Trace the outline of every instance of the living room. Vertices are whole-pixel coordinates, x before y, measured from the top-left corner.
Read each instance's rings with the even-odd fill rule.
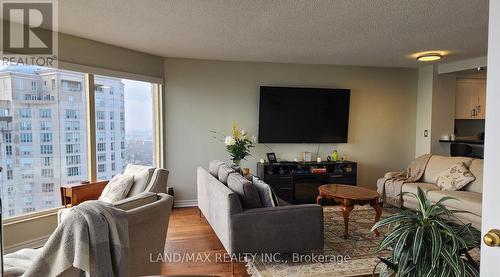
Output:
[[[58,247],[66,247],[73,258],[84,252],[98,264],[100,260],[79,243],[88,239],[68,235],[70,231],[85,233],[76,222],[100,209],[116,232],[109,231],[109,247],[128,251],[129,267],[123,265],[125,254],[107,256],[115,276],[369,276],[376,272],[383,276],[418,276],[443,272],[449,275],[494,276],[494,263],[500,242],[496,210],[498,146],[497,102],[498,46],[496,14],[500,11],[497,3],[485,1],[417,1],[399,4],[386,1],[257,1],[149,1],[103,1],[45,1],[53,4],[54,25],[33,26],[35,37],[51,30],[55,52],[38,54],[46,63],[27,63],[34,53],[4,43],[0,80],[0,148],[0,181],[3,210],[2,238],[7,276],[41,276],[57,276],[62,267],[67,275],[98,274],[95,267],[84,267],[79,259],[55,260]],[[1,21],[13,41],[17,30],[28,30],[15,8]],[[422,218],[428,208],[435,226],[421,232],[416,225],[394,221],[403,216]],[[440,237],[442,252],[436,252],[434,231],[445,233],[452,227],[452,235]],[[401,225],[413,230],[388,243],[387,238],[402,233]],[[91,234],[87,247],[98,249]],[[323,98],[344,93],[345,98]],[[441,197],[456,197],[441,203]]]

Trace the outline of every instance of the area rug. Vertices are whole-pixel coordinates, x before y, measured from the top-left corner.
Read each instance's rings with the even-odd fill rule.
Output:
[[[324,231],[325,237],[324,256],[329,257],[335,257],[333,260],[327,261],[310,260],[297,262],[297,257],[285,256],[278,262],[259,256],[247,261],[247,267],[248,273],[254,277],[283,277],[287,276],[322,277],[330,276],[345,277],[371,275],[378,262],[376,251],[378,243],[382,240],[387,229],[380,230],[380,236],[375,236],[370,230],[373,225],[375,212],[370,206],[356,206],[350,215],[349,226],[349,237],[344,240],[344,224],[341,210],[339,206],[327,206],[323,208],[324,210]],[[382,218],[384,218],[397,212],[396,208],[384,208]],[[479,261],[479,250],[471,255]],[[388,254],[383,252],[378,255],[385,256]],[[305,257],[315,257],[310,255],[305,254]]]

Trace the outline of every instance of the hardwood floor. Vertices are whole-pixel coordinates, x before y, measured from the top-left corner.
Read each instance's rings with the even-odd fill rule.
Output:
[[[223,261],[229,259],[223,246],[210,226],[204,218],[200,219],[198,208],[194,207],[190,208],[175,208],[172,212],[169,223],[165,254],[167,262],[163,263],[162,270],[162,274],[175,275],[185,275],[190,274],[194,275],[237,276],[249,276],[246,272],[246,268],[244,263],[234,263],[234,274],[232,274],[231,263],[228,261]]]

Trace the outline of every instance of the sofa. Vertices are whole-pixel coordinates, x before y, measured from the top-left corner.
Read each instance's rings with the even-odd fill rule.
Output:
[[[457,213],[456,216],[464,223],[470,223],[479,230],[481,226],[482,202],[483,174],[483,160],[467,157],[449,157],[437,155],[432,155],[428,162],[423,175],[419,181],[414,183],[404,183],[402,187],[402,192],[408,192],[416,194],[418,186],[422,189],[431,202],[435,203],[443,197],[448,196],[456,198],[456,200],[449,200],[444,202],[444,205],[451,209],[467,211],[469,213]],[[447,191],[441,190],[436,184],[435,180],[438,174],[446,170],[458,162],[462,162],[469,171],[477,178],[459,191]],[[412,195],[404,194],[402,198],[403,201],[402,206],[408,208],[415,210],[418,208],[416,199]],[[397,172],[388,172],[386,176],[397,174]]]
[[[224,165],[225,170],[213,170],[211,162],[210,172],[201,167],[197,167],[197,198],[200,211],[209,223],[223,245],[228,254],[233,255],[255,253],[287,253],[308,251],[323,250],[323,209],[318,205],[313,204],[301,205],[287,205],[280,201],[280,206],[268,207],[246,208],[250,204],[241,198],[241,192],[233,191],[227,183],[241,178],[237,172]]]

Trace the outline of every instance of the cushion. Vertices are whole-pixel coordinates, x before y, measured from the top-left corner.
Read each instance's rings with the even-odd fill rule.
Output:
[[[263,207],[274,207],[279,206],[279,203],[270,185],[266,183],[258,178],[254,176],[252,178],[252,182],[254,186],[255,186],[257,190]]]
[[[480,193],[464,191],[431,191],[426,195],[431,202],[435,203],[441,199],[442,197],[449,196],[456,198],[456,200],[447,200],[443,204],[449,208],[454,209],[471,212],[472,213],[481,216],[482,212],[482,194]]]
[[[235,172],[235,170],[229,166],[225,164],[224,164],[220,166],[218,172],[218,180],[226,185],[228,184],[228,177],[230,174]]]
[[[113,203],[117,201],[125,198],[129,192],[134,181],[134,176],[126,175],[122,174],[118,174],[113,177],[108,183],[101,194],[99,200],[110,203]]]
[[[241,175],[237,173],[233,173],[229,175],[227,182],[229,188],[238,195],[239,198],[244,209],[248,209],[259,208],[263,207],[259,194],[256,187],[252,182]]]
[[[424,175],[422,181],[428,183],[435,183],[435,179],[440,173],[449,168],[456,163],[461,162],[468,168],[470,166],[473,159],[468,157],[448,157],[436,155],[433,155],[430,159],[425,170]]]
[[[132,197],[117,201],[118,202],[116,202],[112,204],[117,208],[124,210],[129,210],[149,204],[154,202],[158,200],[156,193],[150,192],[144,192]]]
[[[469,170],[476,178],[475,180],[465,187],[464,186],[463,190],[468,191],[480,193],[484,192],[483,191],[483,160],[481,159],[474,159],[471,164],[470,168],[469,166]]]
[[[209,170],[210,174],[216,178],[218,178],[218,171],[220,166],[224,164],[224,162],[217,160],[213,160],[209,162]]]
[[[134,183],[128,195],[128,197],[136,195],[144,191],[149,183],[155,169],[154,167],[139,165],[128,164],[123,174],[126,175],[134,176]]]
[[[437,186],[439,186],[441,190],[452,191],[456,191],[461,189],[471,182],[475,180],[475,178],[469,170],[465,167],[463,163],[460,162],[452,166],[448,169],[439,174],[436,178],[436,182]]]

